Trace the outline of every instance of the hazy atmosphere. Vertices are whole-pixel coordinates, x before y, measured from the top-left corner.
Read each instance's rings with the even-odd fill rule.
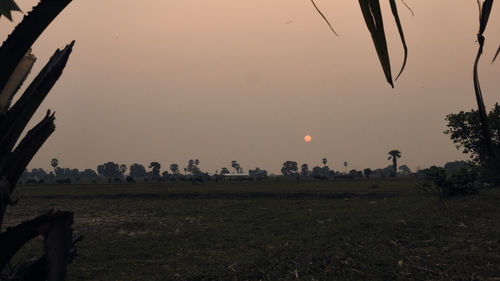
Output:
[[[174,162],[184,167],[188,159],[199,158],[201,170],[211,172],[230,165],[230,160],[237,160],[245,170],[258,167],[277,173],[283,161],[290,160],[317,166],[325,156],[331,169],[340,170],[346,160],[353,169],[385,167],[391,164],[386,153],[394,148],[402,152],[401,162],[413,169],[465,158],[445,134],[445,114],[476,108],[472,80],[472,66],[477,46],[475,39],[478,23],[476,0],[408,1],[416,16],[401,5],[400,10],[409,50],[408,66],[393,89],[386,83],[369,34],[364,24],[357,1],[346,0],[317,2],[340,36],[334,36],[308,0],[196,1],[146,1],[86,0],[72,2],[46,30],[34,45],[33,52],[38,59],[30,77],[37,73],[56,49],[76,39],[75,48],[64,73],[33,119],[37,122],[48,108],[56,110],[56,130],[32,161],[30,167],[50,168],[50,158],[58,158],[62,167],[91,168],[108,161],[130,164],[157,161],[164,167]],[[500,97],[498,80],[499,64],[488,64],[500,42],[500,16],[490,18],[484,57],[480,66],[480,76],[486,105],[489,110]],[[390,21],[386,25],[394,70],[398,70],[402,61],[402,49],[395,25]],[[0,21],[2,41],[23,15],[15,13],[14,22]],[[16,1],[24,12],[29,11],[36,1]],[[306,134],[313,136],[310,143],[303,142]],[[499,5],[491,13],[500,13]]]

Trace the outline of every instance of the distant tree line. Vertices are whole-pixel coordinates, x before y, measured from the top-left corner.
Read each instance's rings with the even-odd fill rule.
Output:
[[[269,177],[278,177],[274,175],[269,175],[267,171],[259,168],[249,169],[248,173],[244,173],[243,169],[236,159],[230,162],[233,172],[224,167],[214,173],[202,172],[199,159],[189,159],[181,174],[178,164],[174,163],[170,164],[169,169],[163,170],[161,164],[155,160],[146,166],[141,164],[135,163],[129,166],[110,161],[97,166],[96,170],[90,169],[81,170],[73,168],[60,168],[58,159],[51,159],[52,171],[46,171],[40,167],[29,170],[25,170],[20,179],[20,183],[56,183],[95,182],[99,181],[112,183],[133,182],[139,181],[144,182],[153,181],[157,182],[166,181],[193,181],[202,182],[214,180],[259,179],[265,179]],[[299,166],[297,162],[288,160],[282,164],[280,177],[291,179],[316,180],[349,179],[402,177],[417,176],[425,176],[426,169],[413,173],[407,165],[397,165],[397,159],[401,157],[401,152],[393,150],[388,153],[392,164],[385,167],[376,169],[366,168],[362,170],[348,169],[348,161],[343,161],[344,171],[336,171],[329,168],[327,158],[321,158],[321,164],[310,169],[306,162]],[[468,162],[463,161],[447,162],[443,169],[452,172],[469,166]]]

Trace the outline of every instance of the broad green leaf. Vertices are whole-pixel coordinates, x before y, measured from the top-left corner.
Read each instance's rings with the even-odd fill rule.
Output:
[[[390,62],[384,28],[383,24],[383,20],[380,8],[379,0],[359,0],[360,5],[367,27],[370,32],[382,67],[388,83],[393,87],[394,87],[392,78]]]
[[[321,16],[327,24],[333,33],[337,36],[338,36],[338,35],[328,20],[317,6],[314,1],[315,0],[311,0],[311,2],[316,10]]]
[[[6,17],[11,21],[12,21],[11,11],[21,11],[19,7],[17,5],[13,0],[0,0],[0,18],[2,15]]]

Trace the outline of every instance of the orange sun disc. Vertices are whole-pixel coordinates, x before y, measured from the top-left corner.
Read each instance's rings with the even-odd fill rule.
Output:
[[[307,143],[311,142],[312,138],[310,135],[306,135],[304,138],[304,141]]]

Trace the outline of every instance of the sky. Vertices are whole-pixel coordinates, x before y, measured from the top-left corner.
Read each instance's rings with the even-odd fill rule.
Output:
[[[476,108],[472,79],[472,65],[477,48],[478,8],[475,0],[406,0],[414,12],[414,17],[399,1],[400,15],[409,48],[407,68],[392,89],[386,82],[357,0],[315,0],[340,35],[335,37],[308,0],[191,0],[175,1],[151,0],[138,2],[130,0],[74,0],[43,33],[32,48],[38,59],[29,80],[35,76],[56,49],[76,40],[75,47],[63,74],[32,120],[31,128],[49,108],[56,111],[56,130],[28,166],[49,169],[51,158],[58,158],[61,167],[94,169],[100,164],[110,161],[122,164],[159,162],[164,169],[174,162],[185,168],[189,159],[199,159],[201,170],[212,172],[230,166],[231,160],[237,160],[244,170],[259,167],[278,174],[284,160],[291,160],[315,166],[326,156],[330,168],[343,171],[344,160],[349,163],[348,169],[379,168],[390,165],[387,152],[396,148],[402,152],[401,164],[406,164],[413,170],[466,158],[443,132],[446,128],[445,115]],[[486,105],[489,109],[500,99],[499,64],[489,64],[500,41],[500,8],[497,4],[493,9],[486,35],[486,48],[480,67],[480,78]],[[403,50],[387,1],[381,1],[393,70],[396,74],[403,60]],[[23,16],[16,12],[13,23],[0,21],[0,38],[2,42]],[[17,0],[18,4],[25,13],[37,2],[33,0]],[[310,143],[303,142],[306,134],[313,136]]]

